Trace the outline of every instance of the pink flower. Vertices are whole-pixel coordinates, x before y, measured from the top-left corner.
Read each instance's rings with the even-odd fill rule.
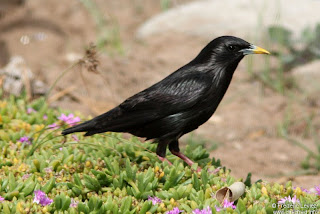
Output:
[[[197,209],[193,210],[193,214],[212,214],[212,211],[210,207],[208,205],[207,208],[201,209],[203,210]]]
[[[29,145],[33,144],[31,142],[31,140],[28,136],[24,136],[20,138],[19,141],[19,142],[24,143]]]
[[[316,186],[315,185],[315,189],[316,191],[318,196],[320,196],[320,185]]]
[[[4,198],[0,196],[0,202],[4,201]]]
[[[80,122],[80,118],[78,117],[74,117],[73,113],[68,115],[62,114],[58,117],[59,121],[56,123],[54,123],[48,126],[49,128],[54,129],[59,128],[61,125],[66,124],[73,126],[74,125],[79,122]]]
[[[53,172],[53,168],[50,166],[51,167],[44,168],[44,171],[47,173],[52,173]]]
[[[51,129],[56,129],[60,127],[58,124],[54,123],[47,126]]]
[[[44,116],[43,114],[43,120],[47,120],[48,118],[49,117],[45,114]]]
[[[311,193],[309,190],[301,187],[300,188],[303,192],[310,193]],[[297,187],[293,187],[294,191]]]
[[[28,179],[31,175],[32,174],[24,174],[22,177],[23,181],[24,180]]]
[[[178,214],[183,211],[179,210],[179,209],[180,208],[176,207],[174,208],[170,211],[166,212],[166,214]]]
[[[311,193],[308,189],[302,188],[301,189],[302,191],[307,193]]]
[[[224,200],[223,207],[224,208],[232,207],[230,208],[235,209],[236,207],[234,204],[234,202],[229,202],[228,200]]]
[[[29,114],[37,112],[37,111],[30,107],[28,108],[27,109],[27,114]]]
[[[34,190],[34,194],[35,194],[33,202],[39,204],[41,204],[43,206],[50,205],[53,201],[53,200],[47,197],[45,193],[40,190],[36,190],[35,192]]]
[[[234,204],[234,202],[229,202],[226,198],[223,203],[223,206],[221,207],[219,207],[215,205],[215,208],[217,212],[219,212],[224,208],[229,208],[229,207],[233,209],[237,208],[236,207]]]
[[[293,204],[298,203],[300,203],[299,199],[296,198],[296,194],[293,198],[289,197],[291,196],[283,198],[279,201],[277,202],[280,204],[285,204],[287,202],[292,202]]]
[[[58,118],[60,120],[66,123],[68,122],[68,121],[73,119],[73,114],[69,114],[67,117],[66,115],[62,113]]]
[[[75,207],[77,207],[79,202],[75,201],[74,198],[71,198],[70,208],[71,207],[77,208]]]
[[[148,196],[148,200],[151,200],[153,205],[161,203],[163,201],[161,199],[155,196],[155,197]]]
[[[59,118],[58,116],[58,119],[70,125],[74,125],[75,123],[80,122],[80,118],[78,117],[74,117],[74,115],[73,114],[69,114],[67,117],[65,114],[61,114]]]
[[[74,134],[70,137],[73,137],[71,138],[77,142],[79,142],[79,137],[78,139],[77,135]]]
[[[213,170],[209,170],[207,171],[211,174],[216,174],[220,171],[221,167],[217,167],[217,168],[212,171]]]

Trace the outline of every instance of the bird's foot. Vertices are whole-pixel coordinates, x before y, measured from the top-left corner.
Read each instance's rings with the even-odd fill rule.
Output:
[[[168,165],[172,165],[172,164],[167,158],[159,156],[160,155],[157,155],[158,157],[162,162],[166,161],[170,164]]]
[[[186,156],[182,153],[181,152],[171,151],[171,153],[179,157],[180,158],[190,166],[191,166],[195,163],[191,160]],[[202,170],[201,167],[198,167],[196,171],[198,172],[202,172],[200,171]]]

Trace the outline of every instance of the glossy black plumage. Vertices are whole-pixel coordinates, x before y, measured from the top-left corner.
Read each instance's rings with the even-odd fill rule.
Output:
[[[88,121],[65,130],[61,133],[64,135],[76,132],[86,132],[86,136],[109,131],[116,132],[127,132],[137,136],[155,140],[158,144],[157,153],[160,157],[165,157],[166,148],[169,144],[169,149],[174,152],[179,152],[178,139],[183,135],[191,131],[196,129],[210,118],[215,111],[223,97],[229,85],[237,65],[248,51],[252,51],[251,47],[256,47],[241,39],[229,36],[217,37],[212,41],[200,52],[196,58],[159,82],[129,98],[113,109]]]

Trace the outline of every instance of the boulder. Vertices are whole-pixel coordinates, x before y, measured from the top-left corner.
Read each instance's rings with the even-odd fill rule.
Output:
[[[209,40],[221,35],[232,35],[252,40],[255,39],[259,41],[267,28],[274,25],[280,25],[287,28],[293,32],[293,36],[299,36],[301,32],[308,26],[313,27],[316,23],[320,22],[320,1],[312,0],[222,0],[205,0],[201,1],[196,1],[176,7],[155,16],[148,20],[138,28],[136,35],[138,39],[142,39],[159,34],[175,33],[176,32],[199,36]]]
[[[314,61],[297,67],[292,70],[291,72],[298,84],[300,89],[304,91],[307,94],[317,94],[318,99],[319,101],[320,84],[319,86],[320,78],[320,60],[316,60]]]

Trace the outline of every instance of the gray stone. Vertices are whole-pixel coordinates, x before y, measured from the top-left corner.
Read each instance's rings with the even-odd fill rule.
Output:
[[[316,60],[307,64],[299,66],[295,68],[291,71],[300,88],[306,93],[308,94],[312,94],[317,92],[317,96],[319,94],[320,90],[320,60]]]
[[[193,2],[173,8],[167,11],[153,17],[140,26],[136,33],[137,38],[142,39],[158,34],[164,34],[177,32],[204,37],[210,39],[222,35],[232,35],[249,39],[261,40],[262,36],[268,26],[279,24],[289,29],[293,32],[293,36],[298,36],[306,26],[314,27],[316,23],[320,22],[320,0],[204,0]]]
[[[19,95],[20,95],[23,90],[26,86],[25,84],[29,84],[31,88],[31,91],[33,95],[42,95],[46,92],[46,88],[44,83],[39,80],[37,80],[31,70],[27,65],[23,57],[19,56],[15,56],[10,59],[10,60],[8,64],[2,69],[0,69],[0,76],[4,76],[3,87],[4,92],[18,96]]]

